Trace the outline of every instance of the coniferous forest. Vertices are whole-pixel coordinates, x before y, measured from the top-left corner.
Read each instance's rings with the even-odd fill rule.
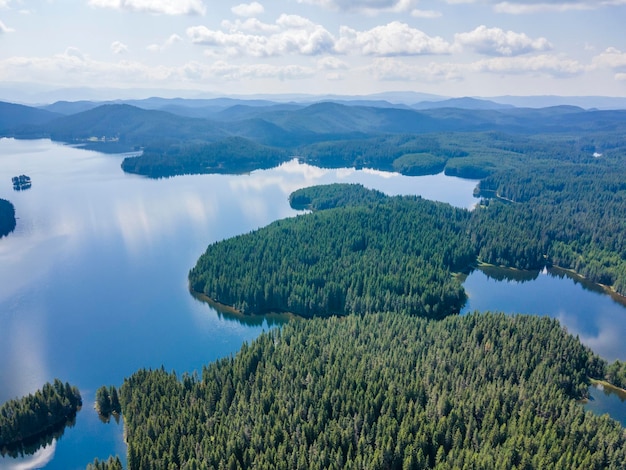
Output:
[[[481,200],[473,212],[413,197],[392,197],[357,186],[341,185],[307,188],[291,194],[291,206],[311,212],[276,222],[255,231],[210,245],[189,274],[190,289],[247,314],[290,312],[310,320],[296,320],[264,334],[233,356],[205,366],[201,374],[177,376],[164,370],[141,370],[126,379],[120,388],[102,386],[95,396],[102,416],[121,410],[125,419],[128,469],[349,468],[359,469],[500,468],[626,469],[626,431],[615,421],[582,408],[591,377],[626,387],[626,364],[617,361],[609,365],[561,328],[555,319],[490,313],[456,316],[467,299],[458,276],[479,262],[525,269],[560,266],[626,295],[626,173],[624,169],[626,112],[589,110],[571,107],[485,111],[446,108],[424,111],[318,103],[285,109],[236,107],[225,111],[221,122],[140,109],[124,104],[110,104],[21,129],[5,129],[5,135],[50,137],[83,146],[99,135],[95,146],[144,150],[123,160],[122,170],[157,178],[192,173],[237,173],[272,167],[293,158],[320,167],[370,168],[412,175],[440,173],[481,180],[475,194]],[[55,382],[31,397],[9,402],[0,409],[2,445],[12,445],[47,429],[49,419],[80,405],[80,396],[71,386]],[[15,222],[13,206],[0,199],[0,236]],[[89,464],[91,469],[120,469],[118,457]],[[70,394],[56,399],[55,389]]]
[[[469,215],[468,211],[414,197],[384,198],[374,204],[348,205],[360,198],[366,190],[353,184],[328,187],[332,194],[326,197],[323,189],[316,195],[305,196],[304,192],[297,193],[291,200],[312,201],[310,205],[330,208],[294,218],[278,221],[260,230],[211,245],[189,274],[191,288],[216,301],[233,307],[245,314],[285,311],[304,317],[339,315],[352,313],[393,312],[439,318],[459,311],[465,301],[465,294],[460,283],[451,273],[467,268],[475,259],[475,253],[465,232]],[[380,198],[380,193],[371,192],[373,201]],[[348,206],[331,207],[334,203]]]
[[[18,450],[23,446],[35,441],[64,427],[66,422],[73,418],[82,404],[82,398],[77,388],[66,382],[65,384],[56,378],[53,384],[47,383],[39,390],[34,393],[19,399],[10,400],[0,407],[0,449],[3,453]]]
[[[626,431],[612,419],[585,411],[577,401],[586,395],[588,376],[603,376],[605,363],[560,327],[556,320],[531,316],[506,316],[502,314],[477,314],[434,321],[404,315],[372,314],[293,322],[264,334],[235,355],[204,367],[201,377],[186,375],[180,378],[163,370],[142,370],[125,380],[120,392],[128,439],[128,465],[130,469],[169,468],[385,469],[462,468],[502,469],[507,468],[618,469],[626,467]]]

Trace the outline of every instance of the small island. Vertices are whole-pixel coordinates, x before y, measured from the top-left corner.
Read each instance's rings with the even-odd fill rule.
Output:
[[[12,178],[13,188],[14,190],[19,191],[29,189],[31,188],[32,182],[30,177],[22,174],[23,175],[15,176]]]
[[[53,383],[47,383],[33,394],[6,402],[0,408],[0,448],[2,454],[27,446],[64,428],[67,422],[72,420],[82,405],[82,399],[78,389],[66,382],[65,385],[60,379],[55,379]]]

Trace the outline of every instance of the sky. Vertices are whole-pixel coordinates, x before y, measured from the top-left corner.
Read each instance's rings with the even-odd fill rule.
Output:
[[[626,0],[260,0],[247,3],[224,0],[0,0],[0,87],[78,88],[83,87],[123,89],[190,90],[219,95],[249,95],[287,93],[362,95],[391,91],[410,91],[454,97],[468,96],[483,97],[507,95],[626,96]]]

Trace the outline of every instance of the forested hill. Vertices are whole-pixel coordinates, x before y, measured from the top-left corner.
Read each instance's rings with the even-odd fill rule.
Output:
[[[264,334],[231,358],[222,359],[204,368],[201,378],[185,375],[181,379],[162,370],[140,371],[125,380],[120,392],[127,437],[129,469],[152,468],[223,468],[330,469],[355,468],[380,469],[475,468],[490,469],[541,468],[593,470],[626,468],[626,430],[608,417],[587,412],[575,401],[587,393],[587,376],[603,377],[605,364],[550,318],[486,314],[449,317],[439,323],[413,317],[382,314],[293,322]]]
[[[12,232],[15,228],[16,224],[15,211],[14,207],[12,203],[4,199],[0,199],[0,238],[7,235]]]
[[[193,290],[223,304],[229,305],[246,314],[273,311],[287,311],[305,317],[386,311],[438,318],[460,311],[466,297],[460,283],[451,273],[466,269],[477,257],[465,232],[469,211],[415,197],[381,197],[380,193],[373,193],[372,204],[347,205],[275,222],[259,230],[210,245],[189,274],[190,285]],[[345,185],[327,188],[345,204],[368,191],[359,186]]]

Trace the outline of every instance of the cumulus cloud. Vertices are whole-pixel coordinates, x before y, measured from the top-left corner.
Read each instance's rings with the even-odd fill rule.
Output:
[[[505,31],[499,28],[491,28],[481,25],[472,31],[455,35],[455,42],[462,46],[469,47],[482,54],[497,56],[515,56],[532,52],[550,50],[552,47],[548,40],[544,38],[532,39],[523,33],[518,33],[511,31]]]
[[[191,41],[195,44],[224,49],[230,55],[249,55],[255,57],[279,56],[289,54],[316,55],[332,51],[335,41],[332,35],[323,27],[297,15],[281,15],[274,25],[268,25],[264,27],[262,23],[256,24],[258,34],[251,34],[245,31],[237,30],[237,23],[229,23],[233,28],[226,32],[219,30],[212,30],[204,26],[191,27],[187,29],[187,34]]]
[[[530,57],[501,57],[483,60],[473,63],[470,67],[473,71],[482,72],[517,75],[521,74],[544,75],[558,78],[569,77],[582,74],[587,68],[576,60],[564,58],[545,54]]]
[[[120,54],[128,52],[128,46],[119,41],[114,41],[111,45],[111,51],[115,54]]]
[[[396,21],[386,25],[378,26],[366,31],[357,31],[346,26],[340,27],[340,37],[336,45],[336,50],[341,53],[356,51],[364,55],[381,56],[402,56],[436,54],[447,54],[452,52],[452,46],[440,37],[432,37],[417,29],[412,28],[406,24]]]
[[[264,7],[256,1],[248,4],[240,4],[231,8],[231,10],[235,15],[245,17],[252,17],[260,15],[264,12]]]
[[[606,67],[616,69],[626,68],[626,53],[614,47],[609,47],[603,52],[594,58],[593,61],[594,66],[601,67]]]
[[[147,13],[173,15],[204,15],[206,9],[202,0],[89,0],[89,5],[96,7]]]

